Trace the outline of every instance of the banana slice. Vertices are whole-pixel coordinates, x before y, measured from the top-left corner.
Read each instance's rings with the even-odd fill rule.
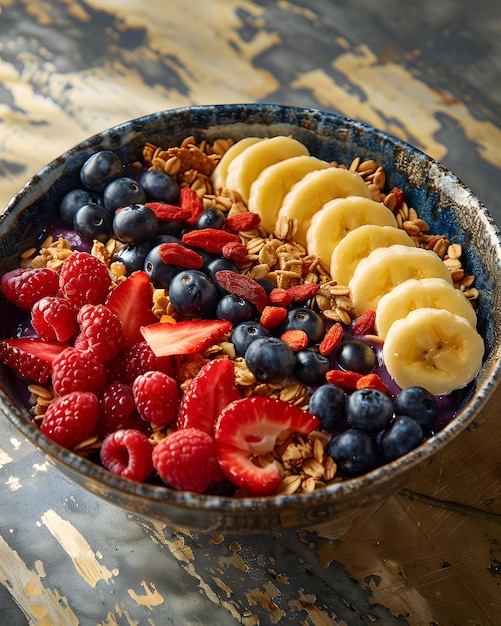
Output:
[[[414,241],[404,230],[390,226],[383,226],[372,224],[365,224],[349,232],[345,236],[334,249],[330,261],[330,272],[332,279],[341,285],[347,285],[351,279],[359,262],[370,254],[373,250],[399,244],[411,247],[415,247]]]
[[[444,309],[421,308],[410,312],[407,316],[393,323],[388,331],[383,347],[383,359],[389,373],[401,388],[415,385],[424,387],[434,395],[448,394],[463,387],[473,379],[480,369],[484,352],[484,344],[482,338],[476,330],[467,320]]]
[[[291,137],[283,136],[276,136],[251,145],[233,159],[229,164],[226,181],[226,186],[240,193],[244,202],[248,203],[250,189],[252,184],[263,170],[271,165],[289,158],[302,155],[308,156],[309,152],[305,145]]]
[[[421,279],[409,279],[398,285],[380,299],[376,309],[376,328],[380,337],[384,339],[393,323],[400,319],[405,318],[411,311],[421,308],[445,309],[465,319],[475,328],[477,321],[476,313],[470,302],[463,293],[448,282],[440,278],[425,278]]]
[[[435,252],[416,247],[414,248],[399,244],[395,244],[385,248],[379,248],[373,251],[357,265],[353,277],[349,282],[355,313],[360,314],[369,309],[376,310],[377,305],[382,296],[389,292],[397,285],[412,277],[417,279],[431,277],[442,278],[452,284],[450,272],[440,258]]]
[[[358,196],[351,196],[344,198],[338,198],[331,200],[312,216],[311,223],[306,233],[307,247],[308,254],[319,256],[324,267],[329,268],[333,251],[348,233],[365,224],[373,224],[392,227],[397,231],[397,223],[393,212],[380,202]]]
[[[342,168],[331,167],[326,169],[312,172],[308,174],[292,187],[290,191],[285,197],[279,212],[279,218],[284,216],[290,219],[297,219],[298,225],[294,238],[297,242],[306,247],[307,243],[306,236],[313,215],[318,211],[328,202],[336,198],[344,198],[350,196],[356,196],[371,198],[370,192],[362,177],[358,174]]]
[[[299,181],[308,173],[329,167],[329,163],[312,156],[306,156],[302,155],[286,159],[268,167],[262,171],[251,186],[248,203],[249,211],[257,213],[261,216],[261,225],[269,234],[274,231],[280,208],[286,195],[295,183]]]
[[[217,165],[212,175],[212,183],[215,190],[221,189],[221,188],[226,186],[226,180],[229,166],[232,161],[247,148],[256,143],[263,141],[264,138],[256,137],[245,137],[232,145],[224,154]]]

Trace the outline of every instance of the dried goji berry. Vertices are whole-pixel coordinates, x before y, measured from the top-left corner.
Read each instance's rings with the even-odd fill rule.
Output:
[[[296,329],[289,329],[283,333],[279,338],[286,343],[291,347],[293,351],[297,351],[305,349],[309,345],[309,340],[308,336],[304,330]]]
[[[190,214],[190,216],[184,220],[189,224],[195,224],[204,210],[203,205],[201,201],[194,190],[188,187],[182,187],[180,190],[179,205],[183,210],[187,210]]]
[[[394,187],[391,191],[396,197],[396,206],[394,210],[394,212],[399,212],[397,211],[401,208],[403,201],[403,191],[402,189],[398,187]]]
[[[291,303],[293,299],[292,295],[285,289],[281,288],[274,288],[269,295],[269,304],[277,306],[287,307]]]
[[[160,258],[164,263],[179,266],[188,269],[199,269],[203,267],[204,263],[204,259],[195,251],[176,243],[165,243],[160,246],[158,250]]]
[[[258,311],[262,312],[268,303],[268,296],[263,286],[253,279],[248,276],[229,270],[222,270],[215,273],[215,279],[220,286],[228,292],[243,298],[255,305]]]
[[[324,356],[330,354],[340,343],[343,337],[343,329],[341,324],[337,322],[330,327],[326,333],[319,346],[319,352]]]
[[[357,381],[356,385],[356,389],[360,389],[369,388],[376,389],[382,392],[387,394],[389,390],[386,384],[382,380],[376,373],[369,373],[371,374],[364,375]]]
[[[235,214],[229,217],[225,221],[225,227],[233,231],[242,231],[247,230],[259,224],[261,220],[260,214],[252,212],[245,212],[241,213]]]
[[[206,228],[204,229],[194,230],[184,234],[182,238],[182,242],[191,247],[201,248],[208,252],[218,254],[222,254],[222,249],[227,243],[234,242],[240,242],[238,235],[227,231],[211,228]]]
[[[241,263],[245,259],[247,255],[247,249],[245,245],[240,242],[233,241],[225,244],[222,249],[222,255],[226,258],[232,261],[237,264]]]
[[[374,330],[374,326],[376,317],[376,312],[370,309],[366,309],[356,320],[352,328],[353,335],[364,335],[368,334]]]
[[[260,324],[266,328],[274,328],[280,324],[287,316],[287,309],[281,307],[269,306],[269,305],[264,307],[261,314],[260,320]]]
[[[190,211],[181,207],[160,202],[149,202],[149,203],[144,204],[154,212],[158,220],[163,221],[186,221],[191,215]]]
[[[327,382],[335,385],[347,390],[352,390],[356,389],[357,382],[362,376],[361,374],[351,371],[346,371],[334,369],[327,372],[326,377]]]
[[[303,284],[290,287],[286,291],[291,295],[294,302],[298,302],[307,300],[312,297],[316,294],[320,287],[318,284],[308,283],[303,283]]]

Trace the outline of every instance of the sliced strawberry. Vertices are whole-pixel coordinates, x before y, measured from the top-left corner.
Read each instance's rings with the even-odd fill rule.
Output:
[[[164,356],[190,354],[202,352],[232,330],[232,324],[225,320],[188,320],[175,323],[165,323],[161,322],[142,327],[141,333],[157,357]]]
[[[227,358],[219,358],[208,362],[191,381],[184,394],[178,413],[176,425],[178,429],[187,428],[195,428],[213,436],[215,421],[223,409],[232,402],[241,398],[240,393],[235,386],[234,362]]]
[[[308,434],[321,424],[318,418],[298,407],[277,399],[267,397],[253,396],[233,402],[222,411],[216,423],[215,434],[218,460],[226,477],[237,486],[256,496],[272,495],[281,480],[280,472],[276,464],[270,463],[262,467],[253,462],[253,455],[265,455],[274,449],[277,439],[282,433],[293,432]]]
[[[132,273],[126,280],[118,284],[111,292],[106,301],[106,305],[111,311],[115,313],[122,323],[123,331],[126,338],[126,345],[130,346],[143,340],[140,328],[154,322],[154,317],[152,311],[152,289],[148,275],[142,271],[138,271]]]
[[[46,383],[50,378],[52,371],[52,364],[54,360],[64,349],[68,347],[67,343],[52,341],[46,341],[36,338],[11,338],[0,341],[0,360],[13,370],[23,377],[41,384]]]

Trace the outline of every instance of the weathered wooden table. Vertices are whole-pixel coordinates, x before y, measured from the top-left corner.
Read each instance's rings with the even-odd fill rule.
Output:
[[[362,120],[411,142],[444,163],[478,194],[501,225],[501,5],[491,0],[446,2],[348,1],[189,0],[183,3],[131,0],[1,0],[0,5],[0,200],[2,205],[40,166],[86,137],[113,124],[154,111],[190,104],[245,102],[276,102],[321,108]],[[501,460],[500,391],[476,422],[404,491],[392,497],[374,513],[360,516],[340,540],[333,525],[261,536],[214,535],[169,527],[131,515],[73,485],[5,421],[1,422],[0,457],[0,623],[49,625],[230,624],[340,624],[483,625],[501,623]]]

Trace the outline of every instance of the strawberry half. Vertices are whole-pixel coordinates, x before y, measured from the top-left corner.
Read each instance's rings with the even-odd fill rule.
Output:
[[[216,420],[223,409],[232,402],[241,398],[240,393],[235,386],[234,364],[232,360],[225,358],[219,358],[208,362],[190,382],[184,394],[178,413],[176,425],[178,429],[187,428],[195,428],[214,436],[214,427]]]
[[[46,341],[36,338],[22,338],[11,338],[0,341],[0,360],[13,370],[23,377],[41,384],[46,383],[50,378],[52,371],[52,364],[54,360],[64,349],[68,347],[69,344],[55,341]]]
[[[267,397],[253,396],[233,402],[222,411],[215,426],[215,435],[218,460],[225,475],[236,486],[244,489],[254,496],[264,496],[273,494],[281,480],[280,471],[275,463],[270,463],[262,468],[253,462],[254,455],[263,455],[270,452],[274,449],[277,439],[283,432],[297,432],[303,434],[308,434],[321,424],[318,418],[298,407],[277,399]]]
[[[152,310],[152,290],[150,281],[148,275],[142,271],[135,271],[126,280],[118,284],[111,292],[106,301],[106,306],[120,319],[123,331],[126,338],[126,346],[130,346],[143,340],[140,328],[149,324],[154,321]]]
[[[202,352],[232,330],[232,324],[225,320],[190,320],[171,323],[161,322],[142,327],[141,333],[157,357],[190,354]]]

